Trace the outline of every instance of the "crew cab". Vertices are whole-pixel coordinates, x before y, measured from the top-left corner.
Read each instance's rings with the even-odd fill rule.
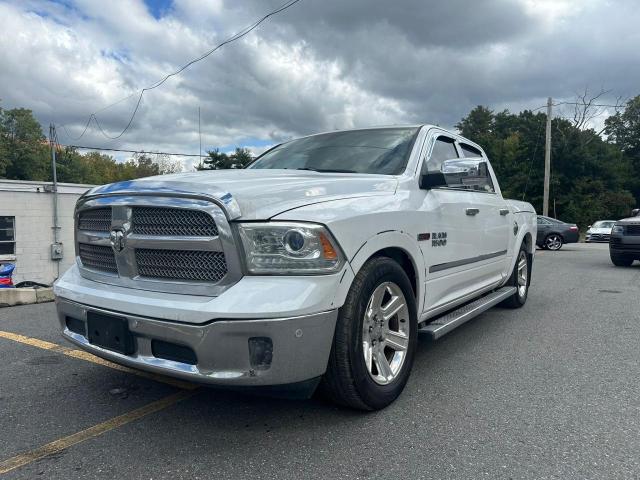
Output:
[[[490,162],[480,145],[433,125],[412,125],[329,132],[288,141],[268,150],[245,169],[183,173],[122,182],[94,188],[78,200],[75,216],[77,263],[56,282],[54,289],[62,334],[74,344],[98,356],[127,366],[211,385],[284,390],[291,395],[308,396],[319,386],[331,400],[363,411],[383,408],[402,393],[416,355],[418,330],[437,338],[496,304],[520,308],[527,300],[536,240],[536,213],[529,203],[504,199]]]
[[[640,209],[633,209],[631,217],[620,220],[616,222],[611,231],[609,246],[611,260],[614,265],[619,266],[631,266],[635,260],[640,260]]]

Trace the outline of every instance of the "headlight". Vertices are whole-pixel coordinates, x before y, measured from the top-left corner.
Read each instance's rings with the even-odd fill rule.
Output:
[[[246,256],[246,264],[249,272],[255,274],[327,274],[339,271],[344,263],[344,258],[336,242],[325,228],[321,225],[302,223],[269,222],[267,223],[238,223],[239,231]]]
[[[620,225],[617,225],[613,227],[611,233],[614,234],[623,234],[624,232],[624,226]]]

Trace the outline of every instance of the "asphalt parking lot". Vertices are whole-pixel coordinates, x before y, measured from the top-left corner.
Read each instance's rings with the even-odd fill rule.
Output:
[[[528,478],[640,478],[640,263],[629,269],[616,268],[609,262],[607,245],[567,245],[559,252],[537,252],[528,304],[521,310],[492,309],[436,342],[422,337],[411,380],[399,400],[383,411],[365,414],[339,408],[320,400],[285,401],[173,384],[94,362],[78,353],[58,335],[53,303],[0,309],[0,474],[9,479],[38,478],[56,479],[269,478]]]

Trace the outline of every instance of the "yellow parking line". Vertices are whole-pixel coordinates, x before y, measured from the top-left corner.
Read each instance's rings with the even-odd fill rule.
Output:
[[[39,348],[60,353],[75,358],[80,359],[121,371],[157,381],[179,388],[186,390],[192,390],[197,389],[198,385],[164,376],[132,369],[103,359],[81,350],[73,349],[38,339],[0,330],[0,337]]]
[[[33,450],[13,457],[1,462],[0,463],[0,474],[4,474],[42,458],[59,452],[77,444],[98,436],[104,433],[139,419],[150,414],[157,412],[195,395],[196,391],[181,391],[129,412],[68,436],[51,442]]]

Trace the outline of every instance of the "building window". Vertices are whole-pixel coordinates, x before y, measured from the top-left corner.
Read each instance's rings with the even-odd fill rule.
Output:
[[[0,255],[15,255],[15,217],[11,216],[0,216]]]

